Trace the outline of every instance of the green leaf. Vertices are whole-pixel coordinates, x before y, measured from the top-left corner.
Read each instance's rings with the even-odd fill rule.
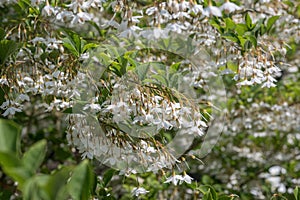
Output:
[[[0,28],[0,40],[3,40],[4,39],[6,34],[4,29],[1,27]]]
[[[177,72],[178,71],[181,64],[181,62],[178,62],[173,64],[170,66],[169,74],[170,72],[171,74]]]
[[[46,140],[41,140],[30,147],[28,151],[23,155],[22,161],[25,167],[33,173],[35,173],[43,161],[45,157],[46,153],[46,144],[47,146]]]
[[[24,184],[24,189],[22,190],[23,194],[23,199],[26,200],[50,200],[46,192],[43,187],[45,187],[45,186],[49,180],[50,176],[48,175],[37,175],[39,176],[35,176],[26,181],[25,186]]]
[[[236,26],[236,24],[234,23],[232,19],[228,18],[225,19],[226,29],[229,30],[233,30]]]
[[[246,31],[248,31],[248,29],[246,25],[244,24],[237,24],[235,29],[236,33],[240,36],[243,36]]]
[[[65,200],[68,195],[67,190],[67,182],[70,176],[71,169],[66,167],[64,168],[63,168],[58,171],[50,176],[46,183],[43,187],[43,189],[47,194],[49,200],[55,199],[56,200]]]
[[[257,41],[256,37],[252,35],[248,35],[247,38],[254,46],[255,47],[257,47]]]
[[[15,41],[9,40],[1,40],[0,43],[0,64],[4,64],[9,57],[14,53],[16,52],[19,46],[18,45]]]
[[[300,195],[298,185],[294,190],[294,194],[295,200],[300,200]]]
[[[230,41],[238,43],[239,41],[239,40],[236,36],[235,34],[231,33],[226,33],[228,34],[223,34],[222,37]]]
[[[210,193],[210,188],[208,191],[204,193],[202,200],[217,200],[215,199],[214,199],[211,192]]]
[[[203,185],[199,187],[199,190],[204,194],[206,194],[203,196],[207,195],[207,198],[210,199],[210,198],[214,200],[218,199],[217,198],[217,194],[215,190],[212,186],[208,185]]]
[[[139,80],[143,81],[146,77],[147,74],[150,67],[150,63],[146,63],[144,64],[138,65],[136,68],[136,72],[139,78]]]
[[[84,46],[82,50],[83,53],[90,49],[92,49],[97,47],[100,45],[93,43],[89,43],[85,45]]]
[[[252,31],[253,32],[256,34],[257,37],[259,35],[255,33],[260,30],[262,29],[260,28],[265,26],[264,25],[265,18],[261,18],[263,19],[259,19],[254,28]],[[262,35],[263,35],[262,31],[261,34]]]
[[[249,14],[247,12],[245,16],[245,21],[248,28],[249,29],[251,29],[253,25],[252,22],[252,20]]]
[[[68,30],[64,30],[65,33],[67,37],[65,38],[63,38],[63,44],[71,53],[77,57],[78,57],[83,53],[83,49],[85,42],[78,34],[72,31]]]
[[[24,167],[22,162],[21,161],[16,155],[15,153],[11,152],[0,152],[0,164],[2,167],[3,171],[15,181],[18,182],[18,187],[21,188],[22,188],[26,180],[30,178],[32,174]]]
[[[109,183],[113,176],[115,172],[115,170],[114,169],[110,169],[106,171],[103,176],[103,186],[106,187],[108,183]]]
[[[153,78],[157,80],[158,82],[164,86],[168,86],[168,83],[165,77],[159,74],[155,74],[150,77]]]
[[[91,191],[93,187],[94,183],[94,175],[91,169],[87,160],[85,160],[79,164],[74,170],[69,183],[68,184],[68,190],[71,196],[74,200],[88,200],[92,191]]]
[[[277,21],[280,16],[273,16],[269,18],[267,22],[266,29],[268,33],[272,27],[276,21]]]
[[[20,148],[20,141],[21,127],[15,123],[11,121],[3,119],[0,119],[0,152],[13,152],[19,156],[21,151]]]

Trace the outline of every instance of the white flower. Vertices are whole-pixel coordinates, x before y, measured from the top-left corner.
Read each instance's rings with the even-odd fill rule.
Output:
[[[208,16],[208,17],[214,15],[212,16],[222,17],[222,15],[221,11],[218,7],[210,5],[204,9],[203,14],[203,15]]]
[[[193,179],[193,178],[189,176],[189,175],[184,172],[184,176],[182,177],[182,181],[181,179],[179,184],[183,183],[181,182],[187,182],[185,183],[191,184],[191,183]]]
[[[69,11],[63,11],[59,12],[56,16],[56,20],[59,21],[64,22],[68,19],[72,19],[70,18],[74,17],[73,13]]]
[[[142,194],[142,195],[147,193],[150,192],[145,189],[141,187],[136,188],[138,187],[136,187],[134,188],[133,189],[131,192],[133,196],[138,196]]]
[[[89,13],[85,12],[78,12],[80,13],[76,13],[78,14],[74,16],[71,22],[71,24],[75,24],[76,25],[77,23],[84,24],[86,20],[87,21],[88,21],[92,19],[91,15]]]
[[[230,0],[227,0],[220,8],[221,11],[223,11],[223,10],[228,13],[235,12],[233,11],[239,10],[242,8],[240,7],[235,4],[231,2],[228,1]]]
[[[46,5],[43,9],[42,11],[42,15],[51,16],[51,15],[56,14],[56,12],[54,8],[55,7],[49,6],[51,5]]]
[[[2,115],[5,117],[9,115],[13,115],[17,112],[22,112],[22,110],[18,108],[12,107],[7,108],[6,110]]]
[[[178,183],[181,184],[183,180],[183,177],[180,175],[172,175],[171,177],[167,178],[167,180],[163,183],[170,183],[171,182],[176,186]]]

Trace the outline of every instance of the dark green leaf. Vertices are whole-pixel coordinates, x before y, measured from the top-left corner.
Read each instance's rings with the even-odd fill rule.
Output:
[[[4,64],[9,57],[14,53],[16,52],[18,48],[18,44],[14,41],[10,40],[1,40],[0,43],[0,64]]]
[[[3,40],[4,39],[6,34],[4,29],[1,27],[0,28],[0,40]]]
[[[47,146],[46,140],[41,140],[30,147],[28,151],[23,155],[22,161],[25,167],[33,173],[35,173],[43,161],[45,157],[46,153],[46,144]]]
[[[76,33],[72,31],[66,30],[64,30],[65,33],[67,37],[63,39],[63,45],[74,55],[78,57],[83,53],[83,49],[85,42],[84,40],[80,38],[80,36]]]
[[[109,183],[113,176],[115,172],[115,170],[114,169],[110,169],[106,171],[103,176],[103,186],[106,187],[108,183]]]

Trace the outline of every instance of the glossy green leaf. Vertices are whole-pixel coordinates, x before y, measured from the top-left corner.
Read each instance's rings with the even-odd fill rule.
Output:
[[[46,153],[46,144],[47,146],[46,140],[41,140],[30,147],[28,151],[23,155],[22,161],[25,167],[27,167],[27,169],[34,173],[39,167],[43,161],[45,157]]]
[[[87,160],[85,160],[79,164],[74,170],[71,177],[70,181],[68,184],[68,190],[70,194],[74,200],[88,200],[91,193],[91,191],[94,185],[94,175]]]
[[[0,152],[13,152],[17,154],[15,155],[20,155],[20,141],[21,127],[15,123],[11,121],[3,119],[0,119]]]

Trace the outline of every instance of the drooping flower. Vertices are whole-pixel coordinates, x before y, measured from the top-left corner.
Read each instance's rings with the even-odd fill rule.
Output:
[[[131,190],[132,195],[137,197],[137,196],[145,194],[148,194],[146,193],[150,192],[145,189],[141,187],[136,187],[134,188],[133,188],[132,192]]]

